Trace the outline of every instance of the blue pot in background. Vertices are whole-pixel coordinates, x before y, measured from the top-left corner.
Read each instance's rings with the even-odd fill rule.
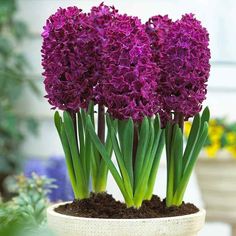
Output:
[[[24,168],[24,172],[26,176],[30,177],[33,172],[37,174],[38,175],[45,176],[47,177],[55,180],[54,184],[58,187],[54,189],[53,188],[51,194],[50,192],[48,198],[49,196],[50,201],[54,202],[63,201],[70,201],[74,199],[74,196],[72,188],[67,174],[67,170],[64,158],[56,156],[49,158],[47,161],[39,159],[29,159],[25,164]]]

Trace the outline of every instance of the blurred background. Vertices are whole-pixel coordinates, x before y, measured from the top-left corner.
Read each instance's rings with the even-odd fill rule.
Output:
[[[93,5],[97,5],[102,1],[92,0],[0,0],[0,7],[0,187],[3,180],[7,182],[7,177],[13,173],[24,170],[28,174],[32,171],[57,179],[57,184],[69,187],[63,192],[57,192],[55,198],[65,200],[71,198],[71,190],[65,176],[63,153],[53,122],[53,112],[47,102],[43,97],[45,93],[43,83],[41,61],[41,46],[42,40],[40,34],[47,18],[59,8],[75,5],[87,12]],[[212,117],[222,118],[226,117],[230,121],[236,121],[236,46],[235,42],[236,34],[236,0],[230,0],[127,0],[115,0],[111,1],[103,1],[107,4],[114,5],[122,12],[139,16],[144,22],[151,16],[159,14],[167,14],[174,19],[180,18],[182,14],[193,12],[210,33],[210,45],[212,57],[211,62],[212,66],[207,99],[205,103],[210,107]],[[220,236],[226,236],[231,235],[231,227],[217,218],[217,222],[208,222],[200,235],[205,236],[211,235]],[[205,206],[197,179],[193,175],[186,197],[186,201],[190,201],[199,206]],[[165,180],[164,163],[161,163],[161,167],[158,177],[156,193],[163,197],[165,190]],[[108,185],[108,191],[112,193],[119,198],[120,196],[111,178]],[[236,194],[236,181],[232,189]],[[222,168],[221,172],[227,172],[227,169]],[[4,190],[0,189],[3,195]],[[234,215],[236,216],[236,206]],[[236,199],[232,198],[235,203]]]

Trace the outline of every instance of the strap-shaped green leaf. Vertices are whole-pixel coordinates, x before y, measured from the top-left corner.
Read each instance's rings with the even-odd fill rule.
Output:
[[[85,161],[84,164],[85,164],[84,168],[86,168],[85,174],[86,176],[86,181],[88,181],[88,183],[90,179],[91,167],[91,163],[94,158],[93,153],[93,149],[92,142],[89,135],[87,130],[85,130],[85,153],[84,157]]]
[[[148,183],[147,191],[146,194],[145,199],[150,200],[152,196],[154,187],[156,180],[156,178],[158,170],[161,157],[165,142],[165,133],[162,129],[159,142],[157,151],[156,152],[154,160],[152,165],[152,169],[151,169],[149,178]]]
[[[98,174],[97,173],[99,167],[100,161],[100,157],[96,152],[90,139],[90,135],[89,137],[88,132],[84,127],[84,131],[85,139],[84,141],[85,145],[85,154],[83,158],[84,160],[86,170],[85,175],[86,173],[86,179],[89,181],[91,171],[91,167],[92,169],[94,178],[97,178],[94,176]],[[90,101],[87,111],[83,109],[82,108],[80,112],[82,121],[85,127],[86,123],[86,119],[87,113],[90,117],[93,125],[95,128],[94,119],[94,102]]]
[[[108,167],[106,163],[102,158],[100,161],[100,163],[97,175],[97,187],[96,185],[97,192],[101,192],[106,191],[106,187],[108,171]],[[107,135],[105,144],[105,148],[108,154],[110,159],[111,159],[112,154],[113,150],[112,147],[112,143],[109,132],[107,132]]]
[[[182,171],[184,172],[190,160],[189,156],[190,157],[193,150],[197,141],[198,137],[200,133],[201,122],[201,118],[199,114],[199,113],[194,117],[190,132],[185,149],[183,157],[183,169]]]
[[[154,139],[150,154],[151,155],[146,154],[150,157],[145,161],[145,164],[143,170],[142,170],[145,174],[147,178],[146,180],[148,181],[153,164],[157,150],[159,147],[160,137],[162,132],[161,127],[159,116],[157,116],[154,121],[154,125],[150,124],[150,128],[151,128],[154,130],[150,132],[151,134],[153,131],[154,137]]]
[[[106,163],[109,169],[119,188],[127,203],[128,202],[131,206],[132,204],[132,198],[131,200],[127,193],[122,179],[113,163],[110,158],[103,144],[102,144],[94,130],[93,123],[92,125],[91,119],[88,115],[86,118],[86,127],[90,135],[92,142],[93,140],[94,145],[97,149]]]
[[[134,182],[135,188],[136,188],[141,171],[143,165],[144,159],[145,156],[147,151],[149,138],[149,122],[147,117],[144,117],[143,121],[142,122],[139,134],[139,140],[137,150],[135,165],[134,172],[134,176],[135,184]]]
[[[208,107],[206,107],[203,112],[201,118],[199,113],[194,118],[190,133],[189,137],[188,138],[187,145],[185,149],[183,160],[184,160],[184,164],[183,172],[185,172],[189,163],[191,158],[189,157],[191,156],[195,146],[203,131],[203,129],[206,121],[208,124],[210,117],[210,112]]]
[[[79,145],[81,159],[84,167],[85,165],[86,167],[86,163],[85,148],[85,142],[83,122],[82,119],[81,114],[79,111],[77,114],[77,121],[78,119],[77,124],[79,137],[79,141],[80,147]],[[87,172],[87,169],[84,171]]]
[[[191,160],[188,165],[186,170],[180,183],[174,197],[174,202],[176,205],[180,205],[182,202],[183,197],[188,183],[194,167],[198,156],[204,144],[208,134],[208,124],[205,120],[204,124],[203,129],[200,135],[193,152],[191,156]]]
[[[149,118],[149,135],[150,133],[149,142],[149,146],[147,150],[145,161],[144,160],[143,166],[140,172],[140,176],[139,176],[135,190],[134,201],[137,206],[139,206],[142,202],[144,199],[147,189],[148,182],[152,165],[154,160],[156,151],[159,143],[160,134],[160,130],[156,131],[155,129],[154,131],[154,120]]]
[[[92,102],[90,102],[87,114],[86,111],[83,109],[81,109],[80,116],[82,120],[82,122],[84,126],[84,130],[85,140],[84,139],[85,147],[85,157],[84,157],[86,161],[85,162],[88,170],[87,173],[92,173],[92,178],[93,190],[95,191],[98,179],[98,177],[100,162],[101,159],[99,153],[94,145],[90,140],[87,129],[85,128],[86,124],[86,116],[89,115],[90,117],[93,128],[94,129],[95,129],[94,120],[94,106]],[[90,158],[87,158],[87,155],[90,155]],[[91,167],[91,171],[90,169]]]
[[[210,111],[208,107],[206,107],[203,111],[201,118],[201,126],[200,133],[202,133],[205,123],[206,121],[208,124],[210,117]]]
[[[58,111],[56,111],[54,115],[54,121],[56,128],[58,132],[59,137],[61,141],[65,156],[66,163],[68,171],[69,176],[73,190],[76,199],[79,198],[80,194],[78,190],[78,188],[75,175],[72,159],[69,145],[67,139],[62,121],[62,119]]]
[[[154,140],[150,154],[149,163],[150,169],[148,169],[148,173],[151,169],[151,165],[152,167],[153,163],[157,150],[159,146],[160,137],[162,132],[161,128],[161,124],[160,119],[158,114],[155,118],[154,123],[153,130],[154,136]]]
[[[57,110],[54,114],[54,123],[56,128],[59,135],[60,137],[61,133],[60,135],[61,130],[62,118],[61,118],[59,113]]]
[[[108,129],[110,133],[110,136],[112,141],[113,149],[115,153],[116,159],[120,169],[121,174],[123,178],[124,185],[127,193],[130,197],[131,199],[133,196],[133,190],[130,178],[123,159],[121,151],[119,147],[118,141],[116,135],[114,127],[113,127],[109,116],[107,114],[107,121]]]
[[[169,171],[170,159],[170,151],[171,147],[172,131],[172,126],[170,122],[167,122],[165,130],[165,136],[166,152],[167,168],[167,172]]]
[[[119,140],[121,151],[123,158],[125,166],[128,172],[131,184],[133,187],[133,157],[132,155],[133,151],[133,147],[134,129],[134,125],[132,119],[128,119],[130,120],[118,121],[118,128]]]
[[[73,190],[75,194],[76,200],[78,197],[79,199],[81,195],[80,192],[80,187],[77,182],[76,179],[75,172],[74,168],[71,154],[69,145],[66,134],[64,126],[64,124],[62,124],[61,127],[61,136],[60,134],[62,146],[65,154],[66,163],[70,180],[72,185]]]
[[[174,141],[173,139],[174,159],[175,164],[174,179],[174,190],[175,192],[177,188],[182,176],[182,172],[183,150],[183,134],[181,129],[177,124],[177,128],[175,134],[174,138],[173,136]]]
[[[186,171],[186,175],[191,172],[194,166],[198,156],[201,150],[201,149],[203,146],[208,135],[208,124],[206,120],[204,123],[203,129],[200,136],[199,137],[195,147],[192,154],[190,158],[190,162],[188,166],[188,169]]]
[[[75,172],[76,178],[78,183],[82,183],[86,185],[88,184],[85,177],[84,170],[86,168],[83,164],[80,157],[76,140],[75,131],[72,119],[69,113],[65,111],[63,114],[65,131],[67,136],[68,142],[70,147],[72,158],[74,169],[77,171]]]

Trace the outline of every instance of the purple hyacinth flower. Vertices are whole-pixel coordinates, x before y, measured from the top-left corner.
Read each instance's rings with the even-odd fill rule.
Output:
[[[179,20],[173,22],[166,16],[156,16],[151,18],[146,24],[146,31],[149,35],[151,41],[152,41],[151,45],[154,58],[161,70],[160,76],[157,81],[158,87],[157,91],[160,95],[163,108],[168,114],[175,113],[182,113],[186,119],[193,116],[201,110],[202,104],[206,97],[207,89],[207,82],[209,77],[210,65],[209,35],[206,29],[202,27],[201,22],[195,19],[193,14],[186,14]]]

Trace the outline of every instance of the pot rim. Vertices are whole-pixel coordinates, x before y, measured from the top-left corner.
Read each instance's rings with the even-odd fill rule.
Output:
[[[72,202],[64,202],[60,203],[54,204],[53,205],[47,208],[47,214],[56,217],[58,217],[70,220],[97,221],[101,221],[105,222],[106,221],[113,222],[115,221],[120,222],[124,221],[133,222],[138,221],[142,222],[147,221],[162,221],[160,222],[173,220],[180,219],[192,218],[199,217],[205,217],[206,213],[206,210],[202,208],[199,208],[199,211],[195,213],[186,215],[178,216],[167,217],[153,218],[146,218],[128,219],[117,219],[101,218],[97,218],[79,217],[66,215],[59,213],[55,212],[55,210],[54,209],[61,205],[67,204]]]

